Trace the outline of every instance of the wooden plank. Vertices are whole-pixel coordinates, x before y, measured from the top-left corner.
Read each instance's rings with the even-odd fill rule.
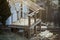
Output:
[[[35,15],[35,13],[38,13],[40,9],[37,10],[29,14],[25,14],[28,16],[33,17],[31,16]]]
[[[24,28],[24,26],[16,25],[8,25],[9,28]]]
[[[39,9],[42,10],[46,10],[35,3],[30,0],[26,0],[24,1],[23,2],[32,9],[35,10]]]
[[[35,26],[41,22],[41,20],[37,20],[39,21],[36,21],[36,23],[34,23],[30,26],[29,30],[30,29]]]

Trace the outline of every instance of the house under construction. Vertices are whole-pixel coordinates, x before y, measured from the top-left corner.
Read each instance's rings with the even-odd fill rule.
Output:
[[[25,40],[56,40],[60,39],[59,37],[60,33],[59,30],[60,26],[59,23],[60,25],[59,20],[59,10],[58,12],[59,7],[58,0],[6,0],[10,9],[11,15],[6,19],[5,24],[7,26],[1,27],[1,31],[2,29],[5,34],[5,32],[8,33],[12,33],[17,34],[21,36],[22,34],[23,37],[22,39],[19,39],[19,36],[17,39],[17,36],[14,40],[23,40],[23,38],[24,38],[26,38],[24,40],[27,39]],[[4,19],[3,22],[0,23],[3,23],[4,21]],[[1,24],[1,26],[2,25],[4,24]],[[11,40],[10,38],[9,40]],[[4,10],[5,10],[5,9],[4,8]],[[5,15],[5,14],[4,13],[4,15]],[[7,16],[7,15],[6,14],[6,16]],[[12,35],[12,37],[13,37],[13,36]],[[20,38],[21,38],[21,37],[20,36]]]

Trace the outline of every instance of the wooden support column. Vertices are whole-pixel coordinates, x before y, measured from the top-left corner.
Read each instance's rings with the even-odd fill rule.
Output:
[[[40,15],[39,19],[41,20],[42,14],[42,10],[38,10],[40,11],[39,14]],[[41,32],[41,21],[39,24],[39,28],[40,30],[39,31]]]
[[[20,5],[21,9],[21,17],[22,19],[22,14],[23,10],[22,12],[23,8],[23,0],[20,0],[20,3],[21,7]]]
[[[28,18],[28,28],[27,26],[28,32],[28,38],[30,38],[30,29],[29,29],[31,25],[31,21],[30,23],[31,19],[29,15]]]
[[[35,12],[34,19],[34,23],[36,23],[36,14]],[[34,34],[36,34],[36,26],[34,26]]]
[[[50,0],[45,0],[47,1],[46,4],[46,23],[49,22],[49,18],[50,14],[49,12],[50,8]]]
[[[31,19],[29,15],[28,19],[29,23],[28,21],[29,28],[31,25],[31,21],[30,23]]]

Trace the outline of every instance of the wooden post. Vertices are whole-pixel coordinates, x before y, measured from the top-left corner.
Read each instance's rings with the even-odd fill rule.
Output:
[[[36,14],[35,12],[34,19],[34,23],[36,23]],[[36,26],[34,26],[34,34],[36,34]]]
[[[42,14],[42,10],[39,10],[39,16],[40,14],[39,20],[41,20]],[[38,31],[41,31],[41,21],[39,27],[40,30]]]
[[[31,25],[31,21],[30,23],[31,19],[29,15],[28,17],[28,19],[29,23],[28,21],[29,28]]]
[[[28,17],[28,38],[30,38],[30,29],[29,29],[31,25],[31,21],[30,23],[31,19],[29,15]]]
[[[20,11],[19,9],[20,12],[19,21],[20,23],[20,19],[24,16],[22,15],[23,13],[23,0],[19,0],[20,2]]]
[[[46,4],[46,22],[50,21],[49,20],[49,15],[50,5],[50,1],[49,0],[45,0],[47,1]]]
[[[23,5],[23,0],[20,0],[21,10],[21,19],[22,17],[22,13],[23,7],[22,9]]]

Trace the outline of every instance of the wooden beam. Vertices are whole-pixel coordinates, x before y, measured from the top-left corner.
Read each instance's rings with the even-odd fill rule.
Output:
[[[28,23],[29,27],[32,25],[30,24],[31,22],[30,23],[31,19],[29,15],[28,19]]]
[[[36,23],[36,13],[34,16],[34,23]],[[34,34],[36,34],[36,26],[34,26]]]
[[[22,12],[23,8],[23,0],[19,0],[21,7],[21,11],[20,9],[21,13],[21,17],[22,19],[22,14],[23,10]]]
[[[39,21],[36,21],[36,23],[34,23],[30,26],[29,30],[30,29],[34,27],[41,22],[41,20],[37,20]]]
[[[29,29],[31,25],[31,21],[30,23],[31,19],[29,15],[28,17],[28,25],[30,26],[27,27],[28,31],[28,38],[30,38],[30,29]]]
[[[26,15],[31,17],[39,12],[40,9],[37,10],[29,14],[26,14]]]
[[[39,19],[41,19],[42,15],[42,11],[42,10],[38,12],[40,12],[39,15],[40,15]],[[40,21],[39,26],[40,32],[41,30],[41,23]]]
[[[34,11],[38,9],[43,10],[46,10],[35,3],[29,0],[25,0],[25,1],[22,2],[25,3],[30,9],[34,9],[32,10]]]

